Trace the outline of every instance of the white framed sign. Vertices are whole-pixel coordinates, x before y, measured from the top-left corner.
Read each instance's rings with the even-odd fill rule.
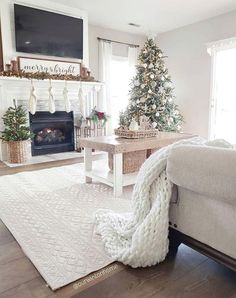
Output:
[[[19,70],[29,73],[33,73],[42,72],[54,75],[72,75],[76,76],[80,75],[81,71],[81,63],[64,61],[58,60],[53,60],[36,58],[26,57],[18,57],[18,60]]]

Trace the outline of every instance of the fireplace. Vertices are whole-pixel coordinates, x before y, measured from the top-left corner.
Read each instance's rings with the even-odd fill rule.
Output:
[[[48,112],[37,112],[33,115],[29,112],[30,122],[30,126],[34,136],[32,143],[32,156],[48,154],[63,152],[74,151],[74,129],[73,112],[68,113],[62,111],[58,111],[52,114]]]

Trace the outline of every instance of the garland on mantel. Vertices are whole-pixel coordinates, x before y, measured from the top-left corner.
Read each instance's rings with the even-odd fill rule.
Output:
[[[33,79],[40,80],[44,80],[48,79],[50,80],[77,81],[94,82],[98,82],[92,76],[88,77],[82,77],[78,75],[77,76],[69,74],[70,75],[56,74],[51,74],[44,72],[37,72],[33,73],[22,71],[0,71],[0,77],[11,77],[22,78],[26,78],[30,80]]]

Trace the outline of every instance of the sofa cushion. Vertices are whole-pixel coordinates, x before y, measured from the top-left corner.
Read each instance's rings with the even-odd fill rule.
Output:
[[[167,162],[167,174],[170,180],[175,184],[200,194],[208,196],[217,199],[225,201],[232,204],[236,204],[236,150],[204,146],[184,145],[180,145],[172,149]]]

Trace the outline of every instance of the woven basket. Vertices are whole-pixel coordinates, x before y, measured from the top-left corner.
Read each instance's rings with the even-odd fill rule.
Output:
[[[135,151],[131,152],[123,153],[123,174],[126,174],[135,172],[139,171],[140,168],[146,159],[147,151],[145,150],[138,150],[140,151]],[[113,171],[113,155],[114,154],[110,153],[108,155],[108,161],[110,170]]]
[[[132,130],[118,129],[117,129],[114,130],[115,134],[116,135],[122,138],[135,139],[145,138],[154,137],[158,135],[158,131],[157,129],[145,130],[138,130],[134,131]]]
[[[9,163],[25,163],[28,159],[29,155],[29,151],[28,148],[30,141],[28,140],[24,140],[26,141],[12,141],[6,142],[7,144],[7,159]]]

